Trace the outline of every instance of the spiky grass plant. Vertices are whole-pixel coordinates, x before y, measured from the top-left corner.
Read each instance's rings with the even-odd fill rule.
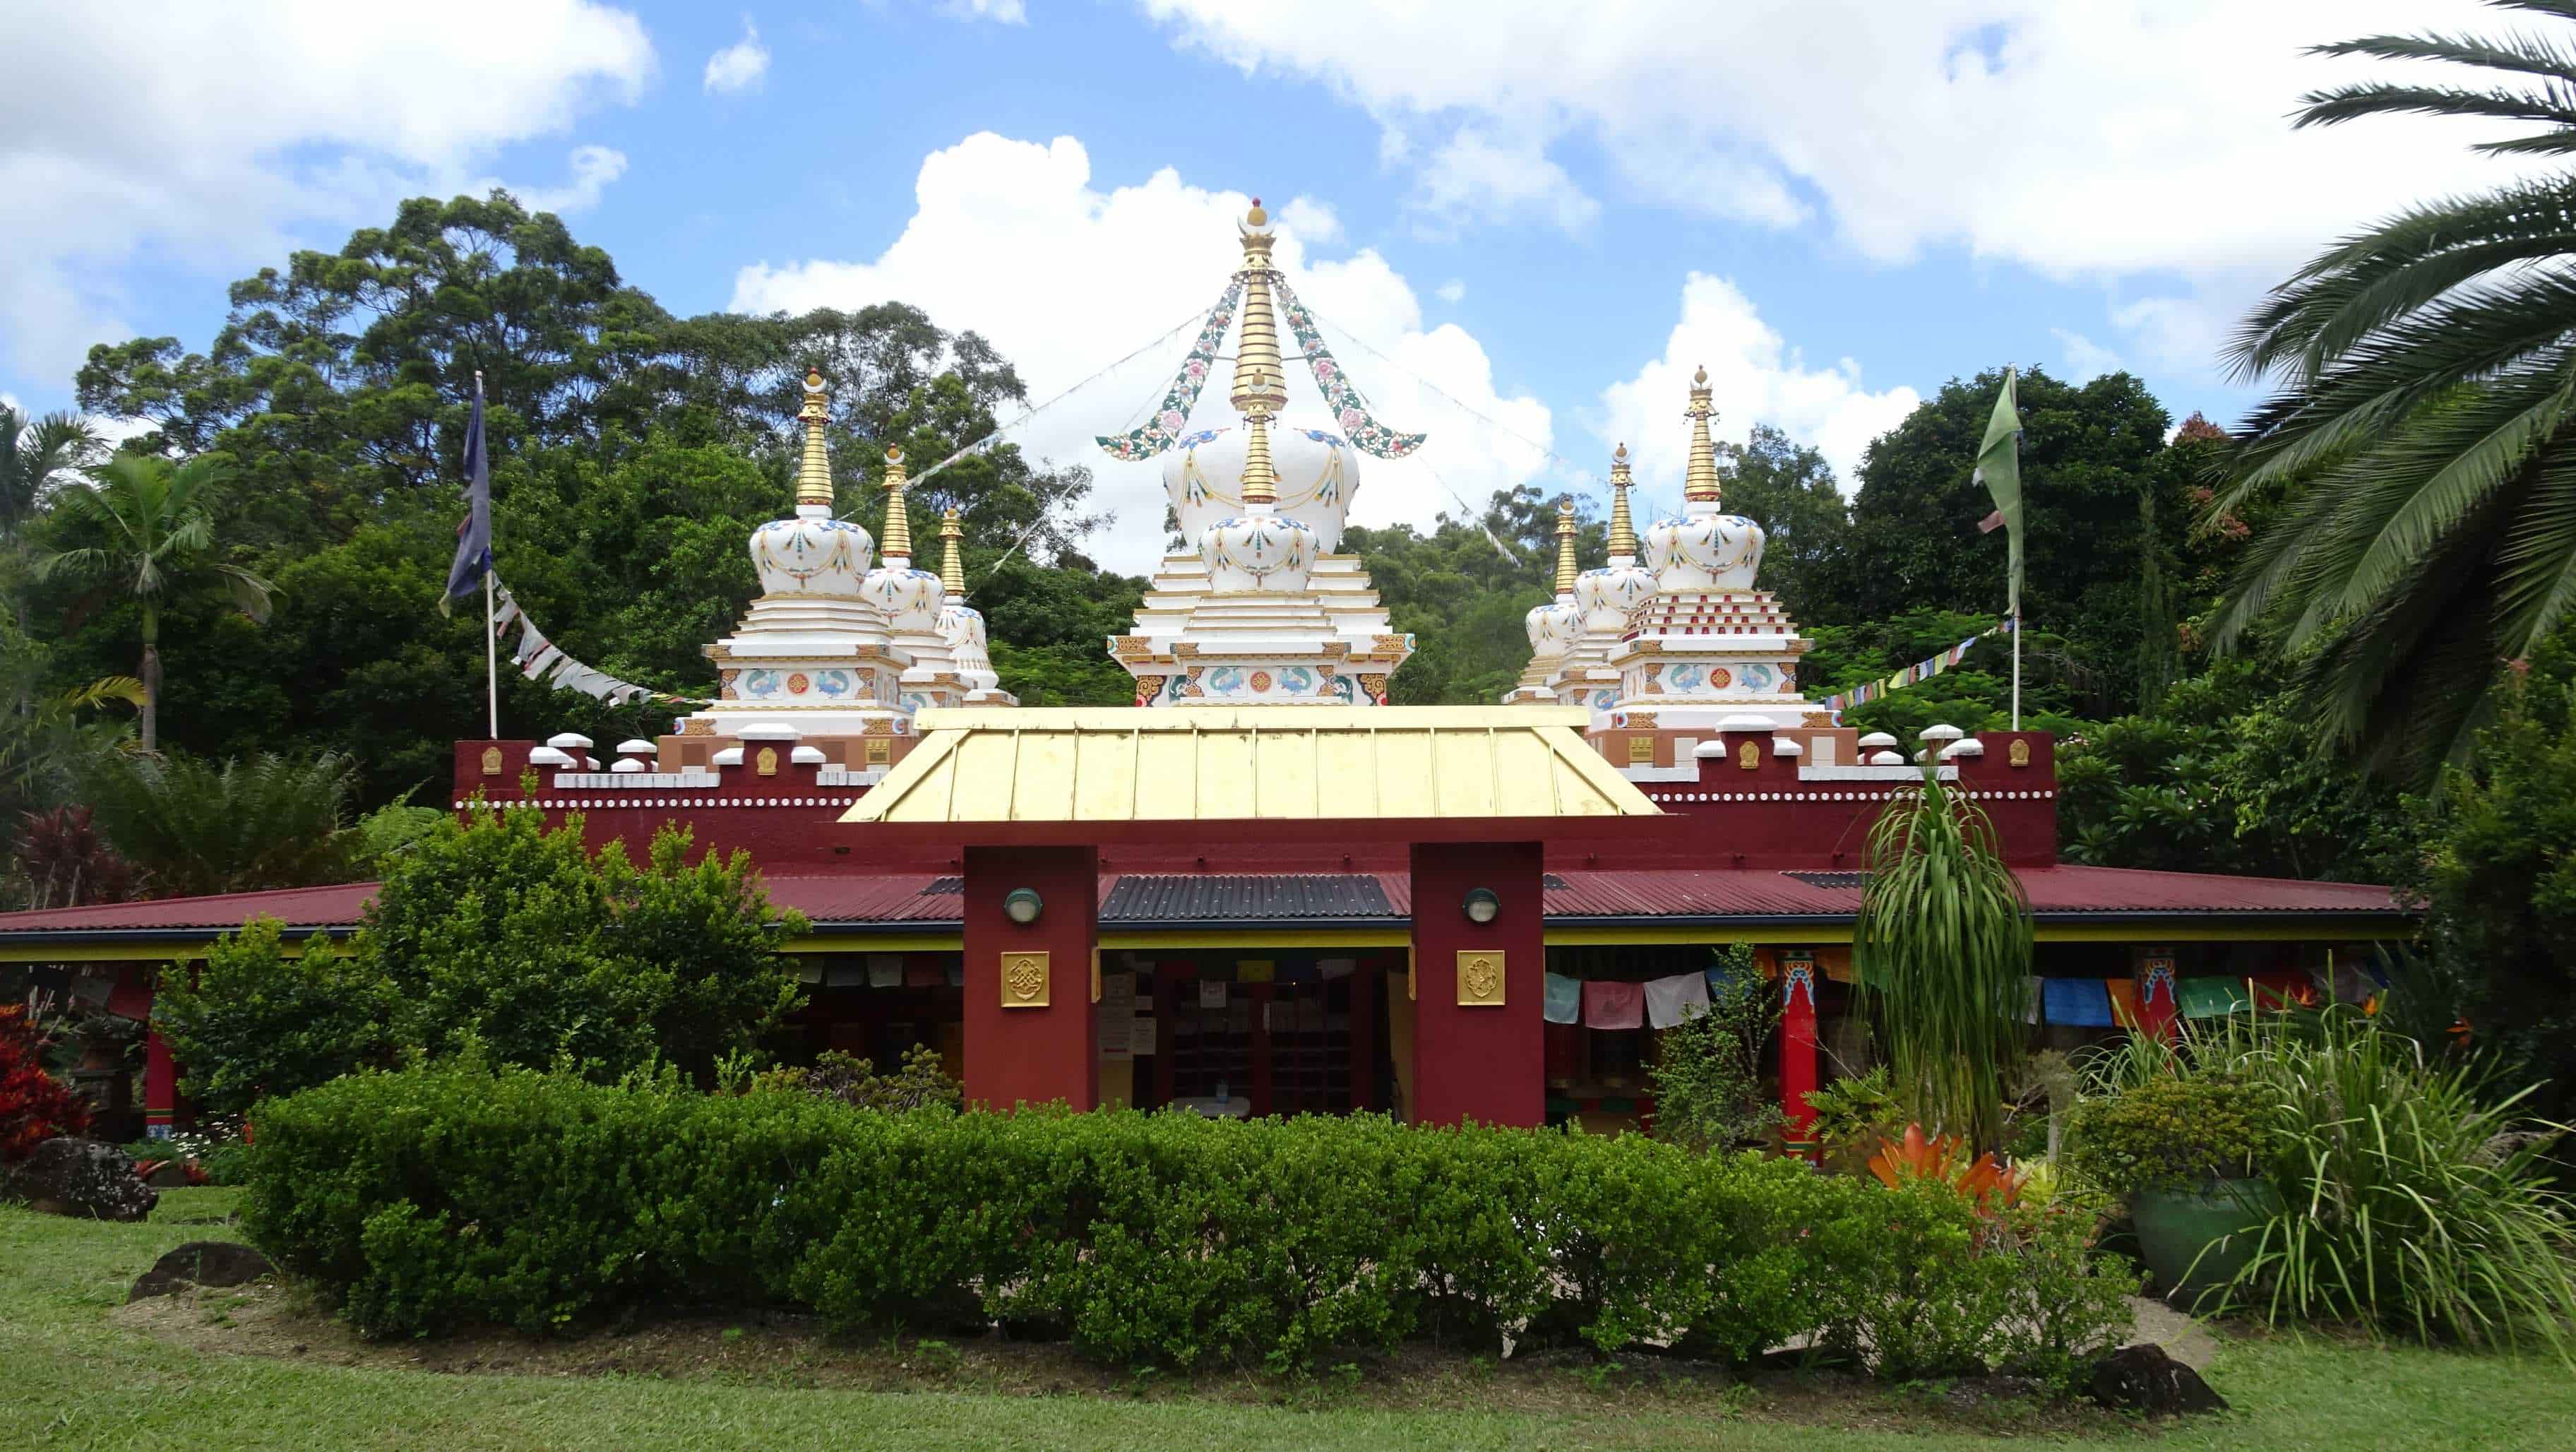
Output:
[[[1874,1021],[1898,1088],[1921,1125],[1960,1136],[1982,1151],[2000,1145],[2006,1074],[2021,1052],[2033,938],[2028,898],[2002,857],[1991,820],[1960,791],[1937,780],[1929,764],[1920,786],[1896,794],[1873,827],[1868,841],[1868,881],[1854,933],[1855,979]]]
[[[2263,1089],[2272,1102],[2262,1116],[2269,1176],[2282,1194],[2283,1206],[2253,1232],[2255,1252],[2229,1289],[2233,1305],[2271,1322],[2350,1320],[2430,1343],[2544,1350],[2576,1365],[2576,1225],[2568,1199],[2551,1188],[2545,1154],[2565,1127],[2522,1120],[2515,1110],[2531,1090],[2496,1095],[2481,1065],[2428,1059],[2416,1042],[2345,1009],[2318,1015],[2242,1015],[2198,1036],[2193,1055],[2202,1071],[2234,1072]]]

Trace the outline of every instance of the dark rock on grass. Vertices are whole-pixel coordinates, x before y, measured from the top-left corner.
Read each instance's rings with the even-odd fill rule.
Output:
[[[246,1284],[274,1273],[274,1266],[264,1254],[245,1244],[220,1241],[190,1241],[164,1254],[135,1284],[128,1296],[129,1304],[149,1297],[170,1294],[184,1287],[227,1287]]]
[[[116,1221],[141,1221],[149,1215],[160,1197],[136,1175],[132,1159],[117,1147],[85,1139],[58,1137],[41,1142],[25,1160],[0,1178],[0,1199],[22,1201],[39,1212]]]
[[[2229,1405],[2192,1367],[2172,1359],[2161,1347],[2151,1344],[2136,1344],[2118,1348],[2095,1365],[2090,1384],[2090,1395],[2100,1405],[2115,1410],[2134,1410],[2152,1417],[2227,1410]]]

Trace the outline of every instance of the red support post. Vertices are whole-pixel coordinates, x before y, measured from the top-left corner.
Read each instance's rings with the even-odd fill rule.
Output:
[[[1819,1062],[1814,958],[1806,955],[1784,955],[1782,960],[1783,1012],[1780,1030],[1780,1077],[1782,1108],[1786,1121],[1785,1139],[1790,1153],[1814,1159],[1818,1151],[1813,1132],[1815,1111],[1806,1097],[1818,1088]]]
[[[145,1132],[148,1139],[168,1138],[174,1131],[177,1106],[176,1081],[179,1073],[167,1043],[156,1027],[147,1032],[147,1057],[145,1073]]]
[[[2139,1029],[2166,1043],[2175,1042],[2180,1014],[2174,959],[2170,956],[2151,955],[2139,960],[2138,976]]]
[[[1099,1103],[1096,1010],[1092,995],[1092,955],[1096,940],[1098,889],[1097,852],[1091,847],[969,848],[965,849],[963,913],[965,1098],[999,1110],[1060,1101],[1085,1111]],[[1011,920],[1005,902],[1019,888],[1039,895],[1038,915],[1026,925]]]
[[[1544,1123],[1544,881],[1541,844],[1533,843],[1417,843],[1411,851],[1415,996],[1413,1122],[1425,1124],[1481,1123],[1533,1127]],[[1473,922],[1466,913],[1466,898],[1478,888],[1493,893],[1497,909],[1490,923]]]

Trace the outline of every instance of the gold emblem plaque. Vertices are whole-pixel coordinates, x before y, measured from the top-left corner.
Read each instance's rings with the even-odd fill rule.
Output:
[[[2027,767],[2030,763],[2030,748],[2027,740],[2017,738],[2010,743],[2008,750],[2009,765],[2016,768]]]
[[[481,771],[484,776],[496,776],[502,773],[504,759],[503,751],[497,746],[487,746],[481,754]]]
[[[1478,950],[1460,950],[1456,957],[1457,1003],[1461,1006],[1503,1006],[1505,1001],[1505,954],[1500,951]]]
[[[1007,952],[1001,955],[1001,1005],[1006,1008],[1042,1008],[1049,1005],[1049,953],[1045,951]]]
[[[1740,768],[1744,770],[1757,770],[1761,764],[1760,753],[1756,742],[1749,739],[1741,743],[1738,755]]]
[[[757,774],[764,777],[777,775],[779,761],[778,754],[775,748],[763,747],[757,753],[754,759]]]

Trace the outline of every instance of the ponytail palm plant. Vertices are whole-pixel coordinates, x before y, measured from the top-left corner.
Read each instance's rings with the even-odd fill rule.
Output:
[[[2032,920],[2025,892],[2001,855],[1992,821],[1960,789],[1938,781],[1928,753],[1923,782],[1891,799],[1869,835],[1867,887],[1854,930],[1854,977],[1871,1009],[1897,1088],[1919,1123],[1989,1150],[2001,1140],[2005,1079],[2021,1052],[2033,948]]]
[[[2576,173],[2563,172],[2421,205],[2336,244],[2271,293],[2243,325],[2228,354],[2237,373],[2279,385],[2242,431],[2238,473],[2213,503],[2213,518],[2282,490],[2290,502],[2257,537],[2216,623],[2215,644],[2236,645],[2259,623],[2282,631],[2323,728],[2380,767],[2401,767],[2420,779],[2464,749],[2503,673],[2567,620],[2576,599]],[[2576,29],[2491,40],[2440,35],[2371,37],[2317,48],[2324,55],[2450,63],[2486,78],[2470,85],[2356,84],[2305,96],[2301,127],[2408,113],[2513,121],[2533,128],[2472,149],[2503,157],[2576,155]],[[2498,6],[2576,22],[2576,0],[2493,0]]]

